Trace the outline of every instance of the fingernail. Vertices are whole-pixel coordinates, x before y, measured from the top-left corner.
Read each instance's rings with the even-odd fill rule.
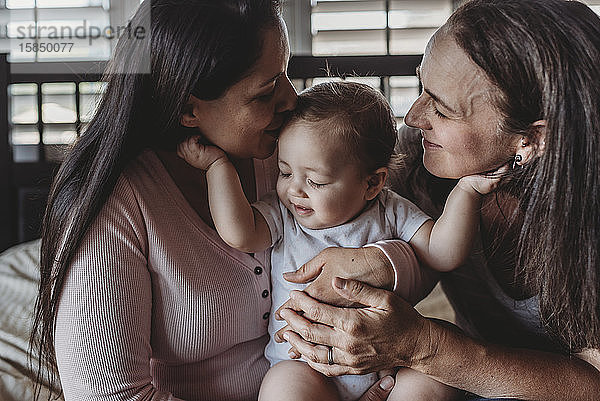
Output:
[[[346,280],[343,279],[339,277],[335,277],[333,283],[334,286],[339,289],[345,289],[346,285]]]
[[[387,391],[392,389],[394,385],[394,381],[392,377],[390,376],[386,376],[381,380],[379,385],[383,390]]]
[[[286,332],[283,334],[283,339],[284,337],[285,341],[289,341],[289,334],[290,333]]]
[[[297,357],[296,353],[290,350],[289,352],[288,350],[288,356],[292,359],[297,359]]]

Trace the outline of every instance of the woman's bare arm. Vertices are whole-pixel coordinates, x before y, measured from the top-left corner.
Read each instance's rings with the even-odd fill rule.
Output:
[[[467,336],[459,330],[422,317],[407,303],[390,292],[374,288],[357,281],[335,278],[334,283],[339,294],[351,301],[369,305],[365,308],[340,308],[320,303],[303,292],[294,292],[292,297],[301,314],[290,309],[282,310],[281,314],[293,331],[287,331],[284,338],[317,370],[327,375],[360,374],[398,366],[406,366],[426,374],[441,382],[486,397],[504,397],[528,400],[596,400],[600,391],[600,373],[593,365],[600,365],[598,351],[588,351],[583,359],[538,351],[512,348],[480,342]],[[328,346],[334,347],[334,365],[327,365]]]
[[[430,345],[433,345],[431,355],[416,363],[411,367],[447,384],[459,387],[476,394],[486,397],[499,397],[546,401],[559,400],[597,400],[600,393],[600,371],[591,364],[575,356],[569,356],[533,350],[512,348],[476,341],[466,335],[457,329],[449,329],[432,322]]]

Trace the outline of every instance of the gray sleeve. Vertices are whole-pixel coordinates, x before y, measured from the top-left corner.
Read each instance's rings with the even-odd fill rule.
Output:
[[[283,232],[283,222],[282,213],[279,200],[276,191],[271,191],[266,194],[258,201],[252,204],[252,207],[256,209],[265,219],[271,234],[271,246],[272,246],[281,239]]]

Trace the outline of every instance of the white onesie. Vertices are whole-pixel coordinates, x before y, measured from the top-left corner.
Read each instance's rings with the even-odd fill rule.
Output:
[[[283,279],[283,273],[294,271],[326,248],[331,246],[356,248],[385,239],[400,239],[408,242],[425,221],[431,219],[408,200],[385,188],[367,207],[358,217],[342,225],[323,229],[309,229],[302,226],[295,220],[292,214],[279,200],[275,192],[270,192],[253,205],[264,217],[270,229],[272,241],[271,265],[272,297],[272,309],[268,328],[270,339],[264,353],[272,366],[281,361],[290,359],[288,355],[289,344],[274,342],[274,334],[285,325],[285,322],[275,320],[274,313],[288,298],[291,290],[303,290],[307,285],[291,283]],[[357,400],[377,379],[376,373],[364,375],[351,375],[336,377],[335,382],[343,400]]]

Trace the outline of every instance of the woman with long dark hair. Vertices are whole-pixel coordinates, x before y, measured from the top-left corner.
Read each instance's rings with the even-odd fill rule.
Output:
[[[407,125],[418,128],[416,140],[422,143],[402,177],[396,183],[396,188],[433,215],[445,198],[436,196],[444,185],[422,171],[422,166],[435,176],[453,179],[508,167],[497,193],[482,197],[480,232],[470,263],[443,277],[441,281],[457,313],[457,323],[463,331],[424,318],[398,297],[354,280],[333,279],[332,284],[343,297],[369,306],[362,309],[341,309],[319,303],[299,292],[281,313],[293,330],[285,336],[298,353],[308,357],[313,368],[330,375],[361,373],[401,365],[426,374],[444,383],[481,396],[541,400],[597,400],[600,393],[600,72],[600,20],[589,7],[575,1],[551,0],[472,0],[460,7],[430,40],[418,72],[424,89],[405,118]],[[405,151],[415,138],[408,133],[403,138]],[[305,311],[302,316],[292,309]]]
[[[269,362],[263,357],[270,306],[269,257],[265,253],[250,255],[230,248],[218,237],[209,211],[205,175],[176,156],[176,144],[195,134],[224,150],[235,165],[248,199],[255,199],[274,187],[277,174],[276,160],[270,157],[275,151],[279,130],[296,101],[296,93],[287,76],[289,49],[278,0],[144,0],[131,22],[132,27],[151,25],[150,40],[121,36],[105,77],[107,88],[93,120],[67,156],[53,183],[43,224],[41,259],[41,280],[32,337],[32,356],[39,354],[38,381],[58,387],[58,377],[66,400],[176,400],[255,400]],[[374,248],[337,253],[336,261],[355,258],[383,268],[379,276],[369,280],[373,285],[391,283],[394,274],[381,250]],[[381,400],[390,392],[390,377],[384,386],[377,383],[364,396]],[[367,279],[362,264],[342,264],[350,276]],[[333,290],[313,285],[325,300]],[[413,254],[399,259],[417,263]]]

